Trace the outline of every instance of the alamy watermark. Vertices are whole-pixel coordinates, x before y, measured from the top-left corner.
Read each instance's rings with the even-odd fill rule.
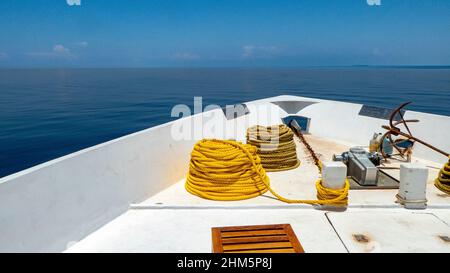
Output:
[[[367,4],[371,6],[380,6],[381,4],[381,0],[366,0]]]
[[[81,0],[66,0],[66,3],[70,6],[80,6],[81,4]]]
[[[171,111],[171,117],[178,118],[171,124],[171,135],[173,139],[177,141],[186,140],[198,140],[206,138],[224,139],[245,142],[247,128],[256,125],[277,125],[281,123],[282,114],[279,108],[271,103],[245,104],[227,105],[223,108],[218,105],[212,104],[203,106],[203,97],[194,97],[194,102],[193,109],[185,104],[179,104],[174,106]],[[270,133],[263,127],[258,131],[262,136],[273,135],[277,135],[276,127],[272,129]],[[264,139],[272,144],[278,144],[279,138],[273,136],[273,138]]]

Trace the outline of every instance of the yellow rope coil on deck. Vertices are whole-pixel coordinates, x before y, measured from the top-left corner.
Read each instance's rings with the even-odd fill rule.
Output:
[[[449,160],[440,171],[438,176],[435,181],[435,185],[437,188],[445,193],[450,194],[450,158],[449,156]]]
[[[287,199],[277,194],[270,186],[270,182],[261,163],[261,159],[257,154],[254,146],[234,141],[210,139],[207,139],[197,142],[191,154],[191,158],[189,171],[185,185],[186,190],[193,194],[206,199],[225,201],[249,199],[260,195],[269,191],[281,201],[289,203],[322,204],[328,204],[346,206],[348,201],[347,196],[348,196],[349,184],[346,179],[344,189],[335,190],[323,187],[320,179],[316,182],[317,194],[318,200],[297,200]]]
[[[239,200],[253,198],[264,193],[269,189],[265,186],[269,183],[269,179],[266,175],[261,163],[260,159],[256,153],[256,147],[249,145],[244,145],[234,141],[209,139],[205,139],[197,142],[191,154],[190,167],[185,186],[186,190],[195,195],[208,199],[224,201]]]
[[[247,143],[257,147],[257,153],[261,159],[261,162],[265,170],[269,172],[287,170],[296,168],[301,164],[297,157],[296,146],[294,139],[294,135],[290,128],[283,124],[281,125],[271,126],[267,127],[258,125],[248,128],[246,136],[247,140]]]

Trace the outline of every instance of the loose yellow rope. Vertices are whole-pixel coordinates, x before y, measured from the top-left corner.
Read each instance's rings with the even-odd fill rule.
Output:
[[[281,125],[267,127],[258,125],[248,128],[246,136],[247,140],[247,143],[257,147],[257,153],[261,159],[261,162],[264,168],[267,172],[287,170],[296,168],[301,164],[297,157],[296,149],[296,145],[293,139],[294,135],[290,128],[283,124]]]
[[[440,171],[438,176],[435,181],[435,186],[440,190],[445,193],[450,194],[450,158],[449,156],[449,160],[443,167]]]
[[[254,146],[233,141],[210,139],[206,139],[197,142],[191,154],[191,159],[189,171],[185,185],[186,190],[193,194],[206,199],[225,201],[249,199],[260,195],[269,191],[280,200],[287,203],[326,204],[345,206],[348,202],[348,196],[349,184],[346,179],[344,188],[336,190],[325,188],[322,184],[320,179],[316,182],[317,194],[318,200],[297,200],[287,199],[277,194],[270,186],[270,182],[261,163],[261,159],[257,154]]]

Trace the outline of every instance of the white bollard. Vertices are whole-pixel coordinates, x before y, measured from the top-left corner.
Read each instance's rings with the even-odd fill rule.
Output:
[[[399,203],[403,205],[408,209],[425,209],[427,201],[426,196],[426,186],[428,178],[428,168],[422,164],[418,163],[409,163],[405,164],[400,164],[400,180],[399,191],[396,197]]]
[[[334,189],[342,189],[345,185],[345,180],[347,176],[347,167],[343,162],[337,161],[324,161],[326,162],[322,162],[322,185],[327,188]]]

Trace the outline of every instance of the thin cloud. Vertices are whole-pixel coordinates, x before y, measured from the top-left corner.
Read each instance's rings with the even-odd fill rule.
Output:
[[[80,47],[84,48],[88,47],[88,42],[84,41],[81,41],[74,44]]]
[[[374,48],[372,51],[372,54],[375,56],[382,56],[384,55],[383,51],[378,48]]]
[[[260,46],[250,45],[246,45],[242,47],[242,58],[247,59],[256,59],[267,58],[271,58],[278,54],[279,50],[276,46]]]
[[[255,46],[249,45],[243,46],[243,50],[242,57],[245,58],[249,58],[249,57],[253,56],[254,52]]]
[[[41,58],[70,58],[74,57],[74,56],[69,49],[65,47],[61,44],[55,44],[52,49],[52,51],[42,52],[29,52],[25,54],[30,57]]]
[[[62,45],[60,44],[56,44],[55,46],[54,44],[53,51],[54,53],[59,55],[63,55],[70,54],[70,50],[66,48]]]
[[[9,58],[8,54],[4,52],[0,52],[0,60],[5,60]]]

